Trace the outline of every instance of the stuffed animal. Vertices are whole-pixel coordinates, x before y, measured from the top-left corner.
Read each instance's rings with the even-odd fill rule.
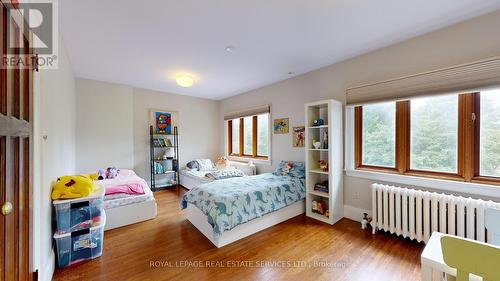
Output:
[[[216,164],[217,169],[224,169],[229,167],[230,165],[230,163],[227,157],[223,156],[219,157],[218,158]]]
[[[106,174],[106,178],[109,179],[113,179],[117,177],[119,173],[120,170],[115,167],[109,167],[108,169],[107,167]]]
[[[321,142],[313,140],[313,145],[314,149],[320,149],[321,147]]]
[[[324,125],[324,120],[320,118],[319,119],[315,119],[313,122],[313,126],[320,126]]]
[[[372,219],[373,218],[369,217],[367,213],[363,213],[363,218],[361,222],[361,229],[366,229],[369,224],[371,223]]]
[[[52,200],[65,199],[71,199],[89,196],[96,188],[94,181],[87,175],[75,175],[71,176],[63,176],[58,178],[56,183],[54,184],[51,197],[52,197]]]
[[[284,176],[288,175],[293,167],[294,164],[291,162],[289,162],[286,167],[285,166],[282,170],[282,173],[280,173]]]
[[[323,160],[319,160],[319,165],[322,170],[326,172],[328,171],[328,165],[327,161]]]

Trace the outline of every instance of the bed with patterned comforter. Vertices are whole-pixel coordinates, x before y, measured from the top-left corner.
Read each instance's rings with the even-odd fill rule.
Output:
[[[203,184],[191,190],[184,195],[181,202],[182,208],[187,208],[188,203],[192,204],[201,210],[208,218],[208,222],[213,228],[215,236],[219,236],[225,231],[230,230],[238,225],[245,223],[253,219],[258,218],[275,211],[290,205],[305,198],[305,187],[304,178],[288,176],[280,176],[269,173],[259,175],[236,178],[225,179]]]

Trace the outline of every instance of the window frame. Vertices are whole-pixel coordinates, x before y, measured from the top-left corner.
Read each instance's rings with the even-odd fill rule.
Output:
[[[256,114],[258,115],[246,116],[227,120],[227,137],[228,135],[227,144],[227,154],[228,156],[244,158],[250,159],[265,160],[269,160],[269,155],[258,155],[258,116],[263,114]],[[244,119],[246,117],[252,117],[252,154],[244,154],[244,128],[245,124]],[[233,153],[233,128],[232,123],[234,119],[239,119],[239,153]],[[270,142],[270,133],[268,129],[268,146]],[[269,123],[270,114],[265,112],[264,114],[268,115],[268,121]]]
[[[487,184],[500,185],[500,177],[484,176],[480,174],[480,92],[458,93],[458,117],[457,172],[453,173],[411,169],[410,164],[411,132],[411,100],[396,101],[396,117],[395,168],[367,165],[362,164],[362,139],[363,121],[362,106],[354,106],[354,170],[360,170],[423,177],[483,184]]]

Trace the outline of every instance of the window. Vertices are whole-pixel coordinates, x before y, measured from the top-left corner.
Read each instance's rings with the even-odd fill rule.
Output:
[[[257,116],[257,149],[257,154],[260,155],[268,156],[269,154],[268,140],[269,134],[269,115],[267,114],[262,114]]]
[[[358,106],[354,108],[354,124],[355,168],[408,175],[430,177],[470,182],[476,182],[500,185],[500,89],[481,92],[446,95]]]
[[[458,147],[458,95],[452,95],[415,99],[410,101],[411,112],[410,121],[411,137],[410,142],[411,146],[410,151],[410,169],[415,170],[434,171],[438,172],[457,173]]]
[[[240,150],[239,151],[240,145],[239,146],[240,139],[239,141],[240,133],[239,134],[240,126],[240,119],[235,119],[231,121],[232,135],[232,142],[231,140],[232,146],[232,153],[239,154]]]
[[[269,114],[268,113],[228,120],[227,122],[228,134],[228,148],[227,146],[228,155],[233,156],[264,159],[268,159],[269,153]]]
[[[364,106],[362,113],[363,117],[362,132],[362,164],[368,166],[395,167],[395,102],[390,102]]]
[[[480,170],[480,175],[492,177],[500,177],[500,90],[484,92],[480,94]]]

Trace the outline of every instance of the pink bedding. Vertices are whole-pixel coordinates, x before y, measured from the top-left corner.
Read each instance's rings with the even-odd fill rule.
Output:
[[[105,195],[121,194],[136,195],[144,194],[145,193],[144,189],[148,187],[146,181],[139,177],[131,170],[121,170],[119,174],[116,178],[112,179],[105,179],[96,182],[105,187]]]

